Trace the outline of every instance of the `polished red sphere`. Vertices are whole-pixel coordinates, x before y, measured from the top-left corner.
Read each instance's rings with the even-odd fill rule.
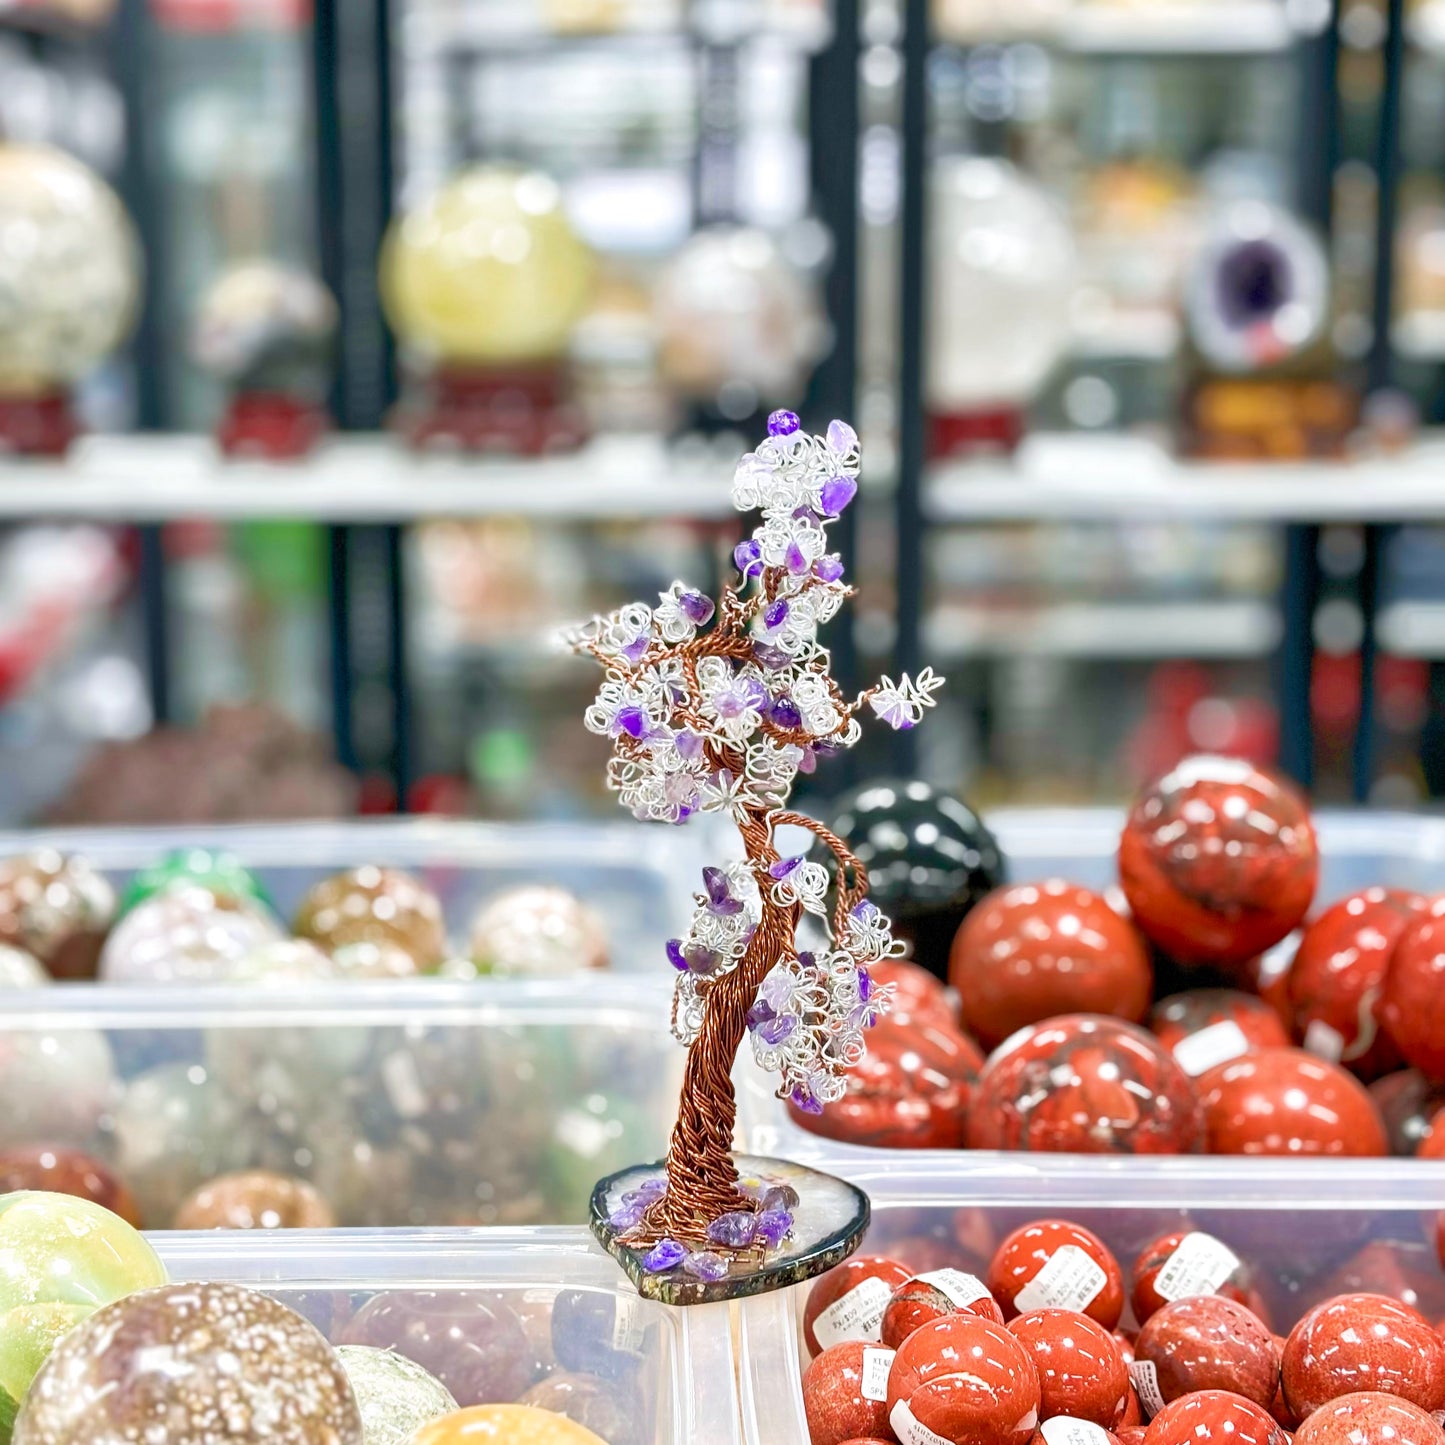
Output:
[[[1110,1428],[1122,1421],[1128,1401],[1130,1382],[1125,1360],[1111,1332],[1087,1316],[1067,1309],[1041,1309],[1018,1316],[1007,1327],[1030,1353],[1039,1379],[1041,1420],[1060,1415],[1085,1420]]]
[[[1173,995],[1158,1002],[1150,1014],[1149,1027],[1189,1076],[1196,1076],[1219,1063],[1260,1047],[1288,1047],[1293,1040],[1274,1009],[1261,998],[1232,989],[1197,989]]]
[[[1209,1153],[1220,1154],[1375,1157],[1388,1152],[1383,1124],[1368,1091],[1344,1069],[1296,1049],[1263,1049],[1211,1069],[1195,1082],[1205,1111]]]
[[[0,1193],[31,1190],[71,1195],[85,1199],[102,1206],[138,1229],[143,1225],[138,1205],[128,1189],[108,1167],[79,1150],[62,1146],[27,1146],[0,1152]]]
[[[986,1048],[993,1048],[1022,1027],[1063,1014],[1086,1013],[1117,1016],[1137,1023],[1145,1016],[1152,993],[1153,976],[1146,945],[1132,925],[1093,891],[1057,879],[998,888],[974,906],[958,930],[950,953],[949,980],[960,996],[963,1025]]]
[[[890,1352],[879,1346],[851,1340],[827,1349],[810,1362],[802,1378],[803,1402],[811,1445],[838,1445],[854,1437],[888,1434],[886,1383]]]
[[[1183,1396],[1167,1404],[1149,1424],[1144,1445],[1288,1445],[1289,1437],[1267,1410],[1250,1400],[1224,1390],[1206,1390]]]
[[[1391,957],[1377,1011],[1380,1022],[1405,1060],[1431,1079],[1445,1081],[1445,1007],[1440,1006],[1445,994],[1445,896],[1429,900],[1427,911],[1411,921],[1399,939]]]
[[[1203,1119],[1192,1083],[1157,1040],[1145,1030],[1119,1020],[1092,1015],[1072,1015],[1037,1024],[1014,1035],[990,1056],[974,1089],[966,1139],[970,1148],[1059,1152],[1165,1154],[1196,1152],[1203,1139]]]
[[[891,1002],[893,1012],[957,1028],[958,1024],[957,1012],[941,979],[911,960],[887,958],[869,964],[869,973],[875,989],[891,985],[893,989]]]
[[[1286,935],[1304,917],[1315,892],[1319,862],[1315,835],[1304,797],[1285,780],[1236,760],[1207,756],[1189,757],[1142,792],[1128,816],[1119,848],[1120,880],[1137,924],[1167,955],[1184,964],[1240,965]]]
[[[1273,1400],[1280,1375],[1279,1353],[1269,1329],[1245,1306],[1216,1295],[1197,1295],[1168,1302],[1151,1315],[1140,1331],[1135,1342],[1136,1358],[1154,1363],[1161,1395],[1166,1402],[1200,1391],[1227,1390],[1244,1397],[1267,1409]]]
[[[913,1276],[895,1290],[884,1312],[881,1329],[883,1344],[895,1349],[917,1329],[934,1320],[953,1313],[968,1313],[1003,1323],[1002,1311],[980,1279],[961,1271],[945,1268]]]
[[[810,1288],[803,1313],[804,1340],[810,1353],[817,1356],[824,1349],[849,1340],[880,1342],[882,1315],[895,1289],[910,1279],[912,1271],[894,1259],[879,1255],[856,1255],[819,1277]]]
[[[845,1096],[813,1115],[789,1103],[790,1118],[799,1126],[817,1135],[845,1142],[882,1148],[947,1149],[962,1147],[972,1091],[984,1060],[978,1046],[952,1025],[901,1013],[888,1014],[868,1032],[866,1056],[847,1072]]]
[[[894,1433],[905,1439],[910,1419],[953,1445],[1026,1445],[1038,1425],[1040,1394],[1038,1377],[1027,1350],[1002,1325],[973,1315],[955,1314],[938,1319],[916,1331],[897,1351],[888,1382],[889,1417]]]
[[[1341,1295],[1317,1305],[1303,1316],[1287,1338],[1282,1360],[1282,1383],[1287,1404],[1302,1421],[1332,1399],[1361,1391],[1381,1391],[1407,1399],[1429,1412],[1445,1406],[1445,1341],[1412,1309],[1392,1299],[1372,1294]]]
[[[1121,1268],[1105,1244],[1091,1231],[1065,1220],[1043,1219],[1015,1229],[1000,1244],[989,1265],[985,1282],[1007,1318],[1042,1308],[1063,1308],[1082,1312],[1111,1331],[1118,1325],[1124,1306],[1124,1286]]]
[[[1178,1230],[1161,1236],[1146,1246],[1135,1261],[1130,1276],[1130,1297],[1136,1321],[1142,1324],[1170,1300],[1200,1294],[1213,1294],[1234,1301],[1259,1314],[1262,1301],[1249,1284],[1248,1268],[1221,1240],[1197,1230]]]
[[[1445,1433],[1432,1415],[1411,1402],[1387,1393],[1369,1391],[1340,1396],[1313,1412],[1299,1428],[1296,1437],[1296,1445],[1445,1445]]]
[[[1313,1052],[1339,1060],[1361,1077],[1373,1078],[1398,1066],[1399,1055],[1391,1039],[1379,1027],[1378,1002],[1391,958],[1406,927],[1426,910],[1427,900],[1417,893],[1372,886],[1345,897],[1327,909],[1306,928],[1287,979],[1296,1037],[1306,1040]]]

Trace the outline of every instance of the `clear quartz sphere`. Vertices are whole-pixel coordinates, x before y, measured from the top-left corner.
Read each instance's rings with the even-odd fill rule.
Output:
[[[992,159],[948,157],[936,163],[931,183],[929,233],[928,402],[934,412],[945,413],[1024,403],[1034,396],[1067,346],[1076,269],[1075,247],[1068,223],[1050,198],[1009,164]]]

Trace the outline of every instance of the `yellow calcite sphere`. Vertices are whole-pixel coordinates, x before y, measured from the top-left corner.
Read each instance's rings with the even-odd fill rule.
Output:
[[[596,267],[594,256],[566,219],[559,186],[545,174],[489,165],[471,169],[453,179],[421,207],[395,221],[383,245],[380,276],[382,300],[388,318],[401,340],[427,359],[462,365],[522,364],[554,360],[565,353],[573,329],[591,298]]]
[[[467,1408],[425,1424],[411,1436],[408,1445],[609,1445],[598,1435],[564,1416],[533,1407],[511,1404],[493,1404]]]
[[[141,265],[133,228],[119,198],[103,180],[81,162],[49,146],[0,143],[0,393],[29,396],[73,382],[108,355],[127,335],[139,300]]]

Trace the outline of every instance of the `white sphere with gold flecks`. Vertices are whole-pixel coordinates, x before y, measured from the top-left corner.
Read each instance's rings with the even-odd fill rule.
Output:
[[[722,403],[726,414],[743,415],[757,407],[797,401],[826,343],[826,326],[816,287],[808,276],[789,262],[770,234],[748,226],[713,226],[695,233],[668,263],[657,283],[655,309],[661,367],[666,380],[681,394],[699,402]],[[726,406],[728,388],[750,392],[752,405]]]
[[[931,410],[942,413],[1027,402],[1037,392],[1069,343],[1071,327],[1070,310],[1076,278],[1076,257],[1072,234],[1064,216],[1044,192],[1004,161],[954,157],[937,162],[930,185],[927,393]]]
[[[542,173],[486,164],[461,173],[417,209],[395,221],[382,247],[380,280],[386,315],[402,342],[423,358],[448,364],[488,366],[539,363],[561,358],[593,292],[595,257],[567,220],[558,183]]]
[[[126,337],[137,308],[141,283],[140,255],[131,222],[116,194],[88,167],[60,151],[39,145],[0,144],[0,394],[31,396],[73,383],[108,355]]]

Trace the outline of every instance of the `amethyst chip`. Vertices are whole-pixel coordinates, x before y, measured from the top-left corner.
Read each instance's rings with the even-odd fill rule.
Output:
[[[649,1273],[663,1273],[676,1267],[687,1257],[688,1251],[678,1242],[669,1238],[663,1238],[642,1258],[642,1268]]]
[[[750,1211],[732,1211],[719,1216],[710,1223],[707,1230],[707,1236],[710,1242],[732,1249],[742,1249],[751,1244],[755,1233],[756,1216]]]
[[[776,1248],[787,1237],[793,1226],[793,1214],[785,1209],[770,1209],[759,1214],[756,1219],[755,1237],[771,1248]]]
[[[705,1282],[712,1282],[725,1278],[730,1268],[728,1260],[722,1255],[713,1251],[699,1251],[687,1255],[683,1263],[684,1271]]]
[[[841,514],[857,495],[857,483],[853,478],[845,476],[835,476],[826,480],[821,486],[819,498],[821,510],[828,516],[835,517]]]
[[[707,894],[707,911],[716,916],[731,916],[741,912],[744,906],[741,900],[733,895],[729,878],[723,870],[713,866],[707,866],[702,869],[704,883]]]
[[[698,591],[686,590],[678,596],[678,607],[691,622],[698,626],[705,625],[714,615],[715,605],[711,599]]]
[[[767,421],[767,429],[770,436],[787,436],[797,432],[800,428],[800,420],[796,413],[785,409],[779,409],[770,414]]]

